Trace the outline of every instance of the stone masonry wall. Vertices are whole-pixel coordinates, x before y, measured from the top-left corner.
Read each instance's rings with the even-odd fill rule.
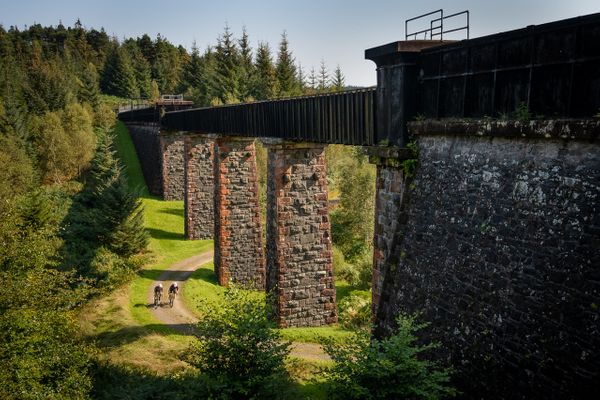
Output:
[[[400,168],[377,165],[377,171],[375,213],[373,273],[372,284],[372,311],[375,316],[379,306],[386,270],[386,265],[396,263],[394,251],[400,235],[399,225],[405,221],[404,197],[406,188],[404,173]]]
[[[217,139],[217,156],[215,160],[215,227],[214,239],[215,243],[215,273],[221,285],[228,285],[230,281],[246,286],[251,286],[257,289],[265,289],[265,268],[259,205],[255,147],[253,139],[228,137]]]
[[[333,277],[330,223],[328,212],[328,197],[324,146],[311,144],[269,145],[267,204],[267,290],[275,292],[275,318],[280,327],[318,326],[337,322],[336,297]]]
[[[127,128],[137,153],[140,163],[143,175],[150,194],[156,196],[162,197],[162,179],[160,153],[159,132],[160,128],[158,124],[127,123]]]
[[[177,132],[171,132],[161,131],[159,136],[161,163],[161,167],[163,186],[163,191],[162,196],[164,200],[183,200],[185,191],[184,142],[184,134]]]
[[[515,136],[511,138],[486,136],[434,135],[432,131],[418,134],[419,164],[415,177],[402,199],[405,212],[396,212],[398,205],[379,207],[376,263],[380,251],[388,258],[383,264],[385,278],[377,311],[378,335],[388,332],[399,312],[420,312],[423,320],[432,323],[424,332],[425,338],[441,341],[440,354],[457,368],[456,383],[467,399],[559,399],[586,398],[600,387],[600,218],[598,214],[600,194],[600,150],[597,138],[583,140],[544,138],[543,132],[534,137]],[[390,184],[397,172],[380,170],[380,188]],[[397,238],[393,240],[385,231],[396,230]]]
[[[196,135],[186,135],[185,140],[185,194],[184,199],[185,221],[185,238],[190,239],[209,239],[213,237],[214,231],[214,156],[216,151],[214,138],[198,134]]]

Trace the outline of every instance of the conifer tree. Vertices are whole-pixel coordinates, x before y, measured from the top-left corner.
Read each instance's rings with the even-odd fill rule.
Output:
[[[334,91],[341,91],[344,89],[345,79],[342,73],[339,65],[337,65],[336,69],[335,69],[331,84]]]
[[[324,92],[328,89],[329,76],[326,65],[324,60],[321,60],[319,73],[318,80],[318,89],[320,92]]]
[[[99,86],[99,79],[97,71],[93,63],[90,62],[82,73],[80,81],[81,83],[79,89],[78,97],[81,102],[85,102],[93,106],[94,108],[97,107],[99,98],[100,91]]]
[[[252,50],[250,46],[247,32],[244,26],[242,33],[242,37],[239,41],[240,53],[240,71],[239,86],[240,96],[243,101],[249,101],[252,97],[251,90],[252,92],[252,81],[254,78],[255,70],[252,57]]]
[[[101,82],[101,87],[105,93],[127,98],[135,98],[139,97],[139,93],[135,77],[135,73],[128,55],[117,43],[108,56],[106,62],[103,72]]]
[[[318,86],[318,79],[314,67],[311,67],[310,76],[309,74],[308,81],[308,85],[309,87],[313,92],[316,91],[316,90]]]
[[[262,42],[258,46],[256,58],[256,74],[254,82],[253,97],[259,100],[271,99],[276,95],[278,83],[276,73],[268,43]]]
[[[294,59],[288,47],[289,45],[286,32],[284,30],[279,48],[276,66],[276,72],[279,85],[279,96],[291,96],[299,94],[299,87],[296,74],[296,68],[294,63]]]
[[[239,84],[240,74],[239,66],[240,64],[240,57],[239,50],[236,44],[232,33],[226,24],[224,32],[218,39],[215,54],[215,65],[216,71],[215,76],[217,87],[217,96],[220,101],[225,104],[238,102],[240,98]]]
[[[301,63],[298,63],[297,70],[297,80],[301,94],[306,92],[306,78]]]

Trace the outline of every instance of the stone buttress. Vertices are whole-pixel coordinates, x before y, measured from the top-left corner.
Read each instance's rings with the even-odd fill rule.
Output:
[[[268,145],[267,234],[267,290],[273,293],[275,302],[274,315],[278,325],[282,327],[305,326],[319,326],[337,322],[336,299],[333,275],[330,224],[328,212],[328,196],[324,145],[305,143],[284,144]]]
[[[230,282],[257,289],[265,289],[265,272],[259,204],[255,146],[253,138],[229,137],[223,137],[216,140],[218,150],[215,159],[215,221],[214,228],[215,254],[214,265],[219,284],[227,286]]]
[[[184,198],[185,222],[185,239],[212,239],[214,232],[214,172],[215,138],[205,134],[192,134],[185,137],[185,194]]]

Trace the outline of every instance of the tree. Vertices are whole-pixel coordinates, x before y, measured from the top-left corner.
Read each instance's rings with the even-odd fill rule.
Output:
[[[389,337],[381,340],[371,338],[368,330],[363,330],[353,334],[351,338],[340,344],[326,338],[324,349],[334,362],[334,366],[324,368],[323,372],[328,381],[330,398],[339,399],[422,399],[431,400],[455,396],[458,392],[449,386],[451,369],[441,367],[438,363],[427,360],[424,355],[439,344],[435,343],[417,346],[417,332],[426,326],[426,324],[417,324],[415,318],[402,315],[397,318],[398,329]]]
[[[226,104],[238,102],[240,98],[239,84],[240,78],[240,58],[239,51],[235,42],[232,34],[227,25],[226,26],[224,32],[218,39],[215,54],[215,78],[217,86],[217,96],[223,104]]]
[[[256,60],[256,73],[253,91],[253,97],[260,100],[271,99],[277,94],[278,83],[276,73],[268,43],[262,42],[258,45]]]
[[[126,98],[139,98],[139,92],[132,63],[126,51],[116,43],[108,56],[104,68],[101,81],[101,88],[105,93]]]
[[[306,92],[306,79],[304,71],[302,67],[301,63],[298,63],[297,70],[297,80],[301,94]]]
[[[314,67],[311,67],[310,76],[309,74],[308,81],[308,85],[312,92],[315,92],[317,89],[318,85],[318,81],[316,73]]]
[[[248,35],[244,26],[242,34],[242,38],[239,40],[240,54],[240,71],[239,84],[240,98],[244,101],[248,101],[252,99],[252,83],[255,73],[255,68],[253,61],[252,50],[249,43]]]
[[[199,340],[192,344],[185,361],[198,368],[209,377],[209,381],[213,387],[213,396],[218,394],[219,398],[273,398],[274,393],[281,390],[281,384],[287,377],[284,365],[286,356],[290,353],[290,343],[282,341],[279,333],[271,328],[271,323],[268,318],[271,307],[255,293],[234,288],[227,288],[220,303],[205,305],[197,327]]]
[[[324,92],[327,90],[328,86],[329,78],[329,74],[324,60],[321,60],[319,73],[318,78],[318,89],[320,92]]]
[[[81,102],[87,102],[95,108],[98,106],[99,96],[100,92],[99,83],[99,79],[98,74],[95,67],[93,63],[88,63],[87,67],[86,67],[81,76],[78,98]]]
[[[345,79],[342,73],[339,65],[337,65],[336,69],[335,69],[331,84],[332,84],[332,89],[335,91],[342,91],[344,88]]]
[[[276,73],[279,86],[279,96],[291,96],[299,94],[299,86],[296,74],[296,69],[293,56],[289,50],[288,45],[289,45],[286,32],[284,30],[279,48],[276,66]]]
[[[96,279],[101,285],[121,280],[137,266],[127,259],[146,248],[148,237],[143,225],[143,212],[140,200],[128,187],[119,163],[112,148],[112,137],[110,133],[100,135],[99,143],[83,190],[75,198],[69,214],[65,219],[65,253],[67,267],[85,276]],[[95,257],[100,257],[105,262],[95,262]],[[114,265],[113,270],[106,265]]]

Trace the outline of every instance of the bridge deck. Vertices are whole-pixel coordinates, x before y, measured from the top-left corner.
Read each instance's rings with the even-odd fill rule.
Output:
[[[375,88],[311,96],[257,102],[187,110],[166,113],[161,121],[163,127],[175,130],[256,137],[270,137],[298,141],[306,141],[318,143],[336,143],[354,145],[373,145],[374,135],[374,110]]]

